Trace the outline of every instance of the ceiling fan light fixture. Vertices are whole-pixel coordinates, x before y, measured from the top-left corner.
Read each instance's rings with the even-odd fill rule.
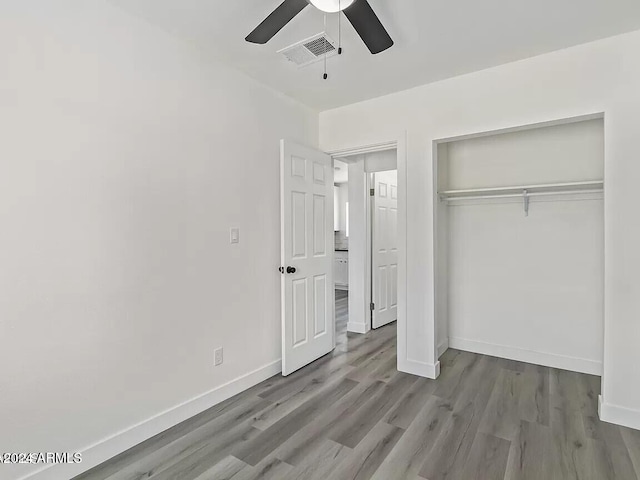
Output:
[[[249,43],[264,44],[271,39],[303,10],[310,5],[326,13],[336,13],[342,11],[364,43],[373,55],[384,51],[393,46],[394,42],[382,24],[367,0],[283,0],[281,4],[244,39]],[[338,55],[342,52],[340,39],[338,45]],[[340,14],[338,20],[342,19]]]
[[[313,6],[324,12],[329,13],[335,13],[343,10],[350,6],[355,0],[308,0]]]

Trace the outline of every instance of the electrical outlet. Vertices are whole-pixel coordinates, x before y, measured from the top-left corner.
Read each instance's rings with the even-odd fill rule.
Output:
[[[223,362],[223,348],[221,347],[214,350],[214,365],[217,366],[221,365]]]

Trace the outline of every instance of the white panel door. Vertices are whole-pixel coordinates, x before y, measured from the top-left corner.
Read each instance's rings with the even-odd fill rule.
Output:
[[[334,249],[333,208],[334,198],[333,171],[331,158],[324,153],[282,140],[281,145],[281,260],[282,344],[282,374],[286,376],[331,351],[334,347],[334,300],[333,255]]]
[[[372,299],[374,306],[372,313],[372,327],[377,328],[397,320],[397,278],[398,274],[397,215],[397,171],[375,172],[373,181],[374,195],[373,221],[372,230],[373,237],[372,244]]]

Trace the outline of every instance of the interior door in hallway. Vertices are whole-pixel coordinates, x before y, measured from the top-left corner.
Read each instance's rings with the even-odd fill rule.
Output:
[[[373,304],[372,315],[372,328],[378,328],[397,320],[397,303],[398,299],[397,290],[398,265],[397,224],[397,170],[377,172],[373,175],[373,186],[374,194],[372,222],[372,300]]]
[[[334,348],[334,312],[333,263],[334,241],[333,218],[333,171],[331,157],[319,151],[282,140],[281,145],[281,259],[282,347],[282,374],[287,375],[328,353]]]

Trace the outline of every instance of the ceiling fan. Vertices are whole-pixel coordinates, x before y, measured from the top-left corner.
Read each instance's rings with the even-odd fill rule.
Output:
[[[326,13],[332,13],[343,12],[372,54],[377,54],[391,47],[394,43],[367,0],[284,0],[267,18],[246,37],[247,42],[262,44],[266,43],[309,4]]]

